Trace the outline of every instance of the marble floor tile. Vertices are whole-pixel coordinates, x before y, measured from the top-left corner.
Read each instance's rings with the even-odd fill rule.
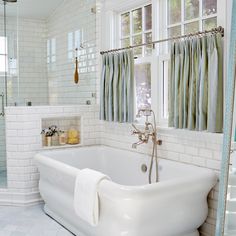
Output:
[[[72,234],[59,224],[44,213],[42,204],[34,206],[28,207],[12,207],[0,206],[0,236],[74,236]]]

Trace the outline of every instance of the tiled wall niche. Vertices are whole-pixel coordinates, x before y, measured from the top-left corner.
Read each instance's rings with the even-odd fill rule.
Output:
[[[48,117],[42,118],[41,123],[41,130],[45,130],[49,128],[51,126],[57,126],[58,130],[65,132],[66,136],[68,136],[68,131],[72,128],[78,131],[79,133],[79,144],[76,144],[76,146],[81,145],[83,145],[83,140],[82,117],[80,116],[63,116],[61,117]],[[52,149],[58,147],[74,147],[75,145],[66,144],[64,145],[60,145],[59,143],[55,146],[47,147],[42,141],[42,147],[44,148],[48,148]],[[42,135],[42,140],[43,138],[43,133]]]

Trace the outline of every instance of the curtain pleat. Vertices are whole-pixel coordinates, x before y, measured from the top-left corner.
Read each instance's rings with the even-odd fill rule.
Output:
[[[208,95],[208,131],[211,132],[221,132],[222,130],[223,116],[223,62],[222,43],[219,37],[220,36],[214,37],[212,36],[208,38],[209,46],[208,54],[209,60],[209,65],[208,76],[209,80]]]
[[[134,56],[132,50],[124,51],[120,53],[110,54],[104,54],[102,62],[101,87],[100,108],[100,119],[102,120],[118,122],[133,122],[134,116],[134,60]]]
[[[210,132],[222,132],[223,126],[223,58],[222,37],[219,33],[215,35],[205,36],[200,38],[196,38],[175,42],[171,46],[170,74],[169,85],[169,126],[177,128],[201,131],[206,130]]]

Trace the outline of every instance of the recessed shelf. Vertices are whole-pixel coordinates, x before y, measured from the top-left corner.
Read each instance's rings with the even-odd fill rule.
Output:
[[[72,128],[79,131],[79,144],[74,144],[57,145],[58,143],[51,146],[47,146],[43,145],[43,141],[42,142],[42,149],[45,150],[58,149],[67,148],[71,148],[75,147],[82,146],[83,142],[82,127],[82,117],[80,116],[62,116],[58,117],[46,117],[42,118],[41,123],[41,128],[42,130],[47,129],[51,126],[57,126],[59,131],[60,129],[66,133]],[[42,140],[43,140],[43,136],[42,135]]]
[[[48,146],[50,147],[45,146],[44,145],[43,150],[49,150],[58,149],[69,148],[73,148],[83,146],[82,144],[77,144],[73,145],[67,144],[66,145],[54,146]]]

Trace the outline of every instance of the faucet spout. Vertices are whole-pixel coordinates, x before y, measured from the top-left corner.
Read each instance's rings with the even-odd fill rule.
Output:
[[[146,142],[142,141],[139,141],[137,142],[132,144],[132,148],[135,149],[137,149],[137,146],[142,144]]]

